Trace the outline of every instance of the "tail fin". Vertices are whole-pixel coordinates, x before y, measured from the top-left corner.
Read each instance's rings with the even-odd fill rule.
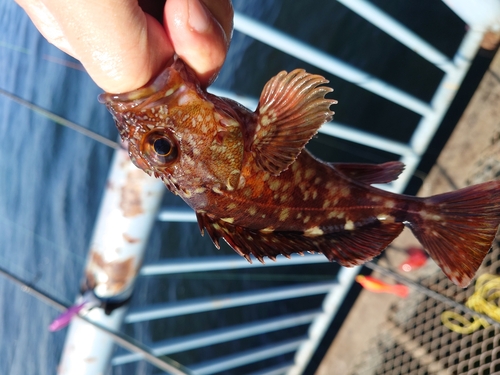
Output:
[[[424,205],[420,211],[415,213],[409,218],[408,223],[413,233],[422,244],[433,259],[448,277],[457,285],[463,287],[468,286],[489,250],[497,232],[500,222],[500,181],[493,181],[423,199]]]

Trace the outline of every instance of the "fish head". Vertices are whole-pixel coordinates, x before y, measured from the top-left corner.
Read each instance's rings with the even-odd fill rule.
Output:
[[[238,184],[241,172],[244,151],[241,124],[225,111],[215,107],[207,93],[201,89],[195,74],[178,58],[172,62],[153,82],[140,89],[125,94],[102,94],[99,99],[113,115],[122,140],[128,143],[129,154],[133,163],[148,174],[162,179],[169,189],[184,198],[188,198],[197,190],[211,188],[233,190]]]

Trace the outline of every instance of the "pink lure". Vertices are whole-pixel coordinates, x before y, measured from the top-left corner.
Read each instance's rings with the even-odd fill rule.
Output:
[[[50,325],[49,327],[49,331],[54,332],[60,330],[68,325],[73,317],[79,313],[83,308],[85,306],[86,302],[82,302],[84,303],[77,304],[70,307],[64,312],[57,317]]]

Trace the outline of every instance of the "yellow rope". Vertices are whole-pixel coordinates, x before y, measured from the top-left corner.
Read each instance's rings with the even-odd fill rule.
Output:
[[[486,315],[495,320],[500,322],[500,308],[499,304],[500,292],[500,277],[495,275],[487,274],[482,274],[477,280],[475,286],[475,291],[466,302],[466,306],[473,310]],[[453,311],[444,311],[441,315],[441,321],[446,327],[455,332],[462,334],[469,334],[474,332],[482,327],[488,327],[489,323],[485,319],[474,316],[472,322],[460,314]]]

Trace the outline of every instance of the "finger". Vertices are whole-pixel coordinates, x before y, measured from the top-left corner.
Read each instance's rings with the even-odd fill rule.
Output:
[[[75,58],[75,54],[63,33],[58,23],[52,14],[42,2],[37,0],[16,0],[17,4],[21,6],[28,15],[38,30],[44,37],[58,48]]]
[[[142,11],[136,0],[71,0],[44,0],[44,4],[49,11],[71,48],[66,48],[75,57],[80,60],[94,81],[106,91],[116,93],[137,89],[147,83],[152,76],[156,75],[172,56],[174,52],[173,47],[160,23]],[[39,14],[33,18],[40,18],[40,12],[32,5],[32,13]],[[55,43],[53,35],[49,42]]]
[[[196,0],[168,0],[165,6],[164,22],[168,35],[176,53],[196,72],[202,84],[206,86],[214,80],[225,59],[231,36],[232,28],[233,9],[229,0],[204,1]]]

